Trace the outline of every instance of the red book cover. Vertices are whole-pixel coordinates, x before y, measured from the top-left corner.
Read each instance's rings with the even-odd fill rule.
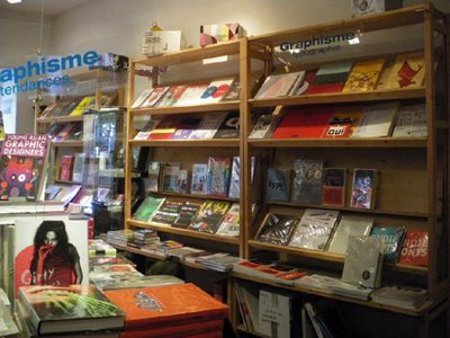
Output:
[[[159,122],[155,129],[152,130],[148,138],[150,140],[164,140],[171,139],[180,123],[180,118],[178,117],[173,116],[165,118]]]
[[[429,237],[427,231],[411,230],[407,231],[405,239],[403,245],[399,262],[401,264],[420,266],[428,266],[428,249]]]
[[[212,320],[202,322],[190,323],[178,325],[172,325],[165,327],[160,327],[145,329],[145,328],[134,330],[126,330],[121,333],[121,338],[141,338],[156,337],[160,338],[187,337],[195,336],[203,334],[210,334],[216,332],[222,332],[223,328],[223,320]]]
[[[74,157],[70,155],[63,155],[61,159],[60,179],[60,180],[67,181],[71,181],[72,179],[73,165],[74,161]]]
[[[300,95],[304,94],[306,95],[310,94],[309,91],[315,80],[318,69],[314,69],[312,70],[308,70],[302,83],[294,94],[295,95]]]
[[[309,109],[310,110],[296,111],[289,111],[273,134],[273,138],[278,139],[286,139],[291,138],[308,139],[321,138],[324,134],[327,128],[333,113],[333,109],[326,109],[322,110],[314,109],[315,110]]]
[[[214,320],[226,318],[228,313],[228,307],[193,284],[189,283],[187,284],[171,285],[159,287],[137,288],[107,291],[104,292],[108,299],[120,307],[126,314],[126,328],[131,329],[136,328],[156,328],[165,325],[180,325],[184,323],[202,322],[206,320]]]

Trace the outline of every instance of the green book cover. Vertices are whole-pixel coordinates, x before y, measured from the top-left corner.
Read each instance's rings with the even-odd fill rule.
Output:
[[[162,198],[156,198],[151,196],[147,196],[136,211],[133,217],[134,220],[147,222],[150,218],[153,213],[157,210],[164,201],[166,199]]]
[[[380,238],[384,242],[385,248],[384,257],[387,262],[396,263],[401,250],[401,245],[405,231],[405,227],[374,227],[372,230],[371,235]]]

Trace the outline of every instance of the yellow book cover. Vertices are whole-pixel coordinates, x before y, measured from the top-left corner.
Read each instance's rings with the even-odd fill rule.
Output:
[[[412,53],[404,54],[397,56],[394,64],[389,74],[387,82],[384,85],[383,89],[417,88],[422,86],[425,76],[425,64],[424,55],[422,51],[417,53]]]
[[[375,89],[384,65],[384,59],[377,59],[375,60],[371,60],[359,62],[354,65],[343,89],[343,92],[350,92],[369,91]]]
[[[95,96],[87,96],[82,99],[78,105],[70,114],[70,116],[79,116],[84,114],[84,111],[87,107],[92,105],[95,101]]]

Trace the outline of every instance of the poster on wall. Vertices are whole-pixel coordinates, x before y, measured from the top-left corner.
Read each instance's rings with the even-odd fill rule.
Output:
[[[351,12],[353,16],[361,16],[371,14],[380,13],[385,11],[385,0],[351,0]]]
[[[15,292],[20,286],[29,285],[55,285],[88,284],[89,280],[88,259],[88,228],[86,220],[70,220],[66,214],[41,216],[31,215],[18,217],[15,221]]]

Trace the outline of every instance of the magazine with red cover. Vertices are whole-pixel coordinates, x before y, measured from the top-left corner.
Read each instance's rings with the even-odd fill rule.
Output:
[[[60,180],[65,181],[71,181],[72,179],[73,166],[74,160],[74,156],[69,155],[65,155],[61,157],[60,177]]]
[[[223,320],[210,320],[202,322],[188,323],[179,325],[175,323],[172,325],[168,326],[152,328],[147,328],[127,330],[121,333],[121,338],[143,338],[154,337],[163,338],[190,337],[205,334],[211,334],[215,332],[220,332],[222,335],[223,325]],[[216,337],[222,337],[221,335]]]
[[[401,252],[399,263],[402,264],[420,266],[428,266],[428,255],[429,235],[427,231],[413,230],[409,230],[406,234],[405,238]]]
[[[325,108],[321,109],[306,109],[289,111],[277,128],[274,133],[273,138],[278,139],[298,138],[303,139],[309,139],[320,138],[324,135],[327,128],[328,128],[329,122],[333,114],[333,109],[329,108]]]

